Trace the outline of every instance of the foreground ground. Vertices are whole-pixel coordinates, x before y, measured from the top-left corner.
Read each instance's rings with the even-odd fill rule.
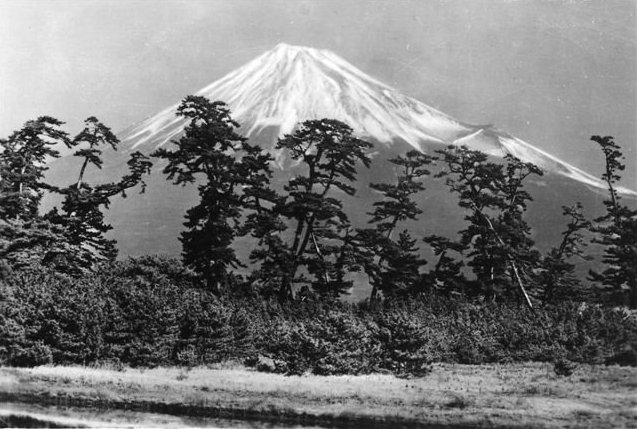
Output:
[[[570,377],[556,377],[552,365],[531,363],[503,365],[435,365],[431,373],[422,378],[402,379],[387,375],[347,376],[288,376],[260,373],[237,366],[185,369],[173,368],[112,370],[75,367],[0,368],[0,402],[20,402],[91,407],[104,407],[191,415],[271,420],[315,425],[344,426],[400,425],[405,426],[532,427],[637,427],[637,368],[590,366],[580,366]]]

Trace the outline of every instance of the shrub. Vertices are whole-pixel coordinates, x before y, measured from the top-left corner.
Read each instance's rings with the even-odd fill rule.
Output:
[[[487,303],[430,294],[416,298],[353,306],[339,302],[309,301],[280,304],[263,300],[234,297],[220,298],[201,288],[192,277],[166,259],[141,258],[110,264],[92,275],[77,279],[40,270],[11,273],[0,285],[0,363],[13,365],[62,364],[98,364],[116,361],[118,366],[194,365],[215,363],[227,360],[241,360],[269,371],[298,374],[310,371],[316,374],[357,374],[382,371],[402,376],[426,375],[432,362],[477,364],[501,362],[537,361],[554,362],[561,358],[575,363],[636,365],[637,318],[601,305],[554,304],[532,311],[511,303]]]
[[[308,370],[320,375],[337,374],[358,374],[371,372],[377,360],[379,346],[373,334],[375,329],[373,322],[367,318],[355,313],[350,309],[337,307],[337,309],[322,312],[315,317],[296,320],[277,319],[266,334],[265,354],[283,362],[286,372],[292,374],[301,374]]]
[[[567,377],[573,374],[576,368],[577,368],[577,364],[564,358],[558,358],[554,363],[554,371],[557,376],[561,377],[565,376]]]
[[[233,358],[244,358],[252,352],[253,348],[252,334],[250,330],[250,321],[246,310],[230,301],[222,301],[210,292],[192,289],[184,292],[182,298],[186,304],[179,321],[179,342],[181,350],[191,348],[197,360],[202,363],[214,363]]]
[[[627,366],[637,367],[637,341],[633,341],[633,342],[622,345],[620,348],[605,360],[605,364],[614,364],[618,365]]]
[[[438,358],[441,344],[437,331],[428,326],[426,318],[416,317],[403,307],[386,313],[378,313],[377,318],[379,327],[378,338],[381,345],[380,360],[378,367],[400,375],[424,375],[430,371],[430,363]]]
[[[178,259],[160,255],[147,255],[135,258],[130,257],[121,261],[117,261],[102,268],[101,272],[108,271],[115,278],[134,280],[149,284],[158,284],[167,282],[179,288],[195,288],[200,284],[201,280],[197,274],[189,268],[185,267],[182,262]]]
[[[9,365],[20,367],[32,367],[42,365],[51,364],[53,361],[53,356],[50,348],[40,341],[38,341],[23,348],[19,347],[15,348],[8,361]]]

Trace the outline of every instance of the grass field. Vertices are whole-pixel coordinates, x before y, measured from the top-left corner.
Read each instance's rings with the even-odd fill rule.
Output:
[[[343,376],[287,376],[254,372],[238,365],[188,369],[172,368],[111,370],[80,367],[43,366],[30,369],[0,368],[0,399],[4,401],[21,401],[135,409],[204,415],[219,415],[219,410],[226,410],[227,416],[301,421],[310,424],[355,425],[372,422],[377,425],[396,423],[417,427],[426,425],[484,427],[637,427],[637,368],[592,366],[579,366],[570,377],[557,377],[549,364],[530,363],[503,365],[435,365],[433,371],[425,377],[405,379],[387,375]]]

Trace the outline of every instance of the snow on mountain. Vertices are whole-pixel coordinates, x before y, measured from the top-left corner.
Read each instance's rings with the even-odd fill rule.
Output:
[[[605,184],[597,178],[525,142],[491,126],[477,126],[463,123],[419,101],[404,95],[361,71],[330,51],[281,44],[199,91],[197,95],[226,102],[231,109],[233,117],[242,125],[241,131],[250,138],[269,128],[275,129],[275,137],[290,133],[298,123],[308,119],[333,118],[349,124],[361,138],[367,138],[388,145],[401,140],[421,151],[430,150],[432,144],[449,145],[463,145],[500,157],[511,154],[527,162],[532,162],[545,170],[564,176],[596,188],[605,188]],[[175,115],[177,103],[125,131],[120,138],[129,149],[154,148],[164,145],[181,134],[185,121]],[[619,192],[637,196],[637,192],[621,187]],[[274,153],[280,163],[282,154]]]
[[[278,127],[280,135],[290,133],[299,122],[309,119],[335,118],[349,124],[361,136],[371,137],[386,143],[400,138],[416,148],[421,148],[421,142],[444,143],[473,129],[418,101],[405,96],[379,81],[367,75],[329,51],[279,44],[274,48],[196,93],[213,100],[222,100],[230,106],[234,118],[243,125],[244,132],[248,135],[253,135],[270,126]],[[177,103],[143,122],[128,132],[125,138],[136,146],[150,143],[154,146],[160,146],[179,134],[185,121],[175,116]]]

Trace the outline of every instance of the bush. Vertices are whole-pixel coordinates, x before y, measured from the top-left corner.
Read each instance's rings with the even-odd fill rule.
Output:
[[[155,284],[168,283],[181,289],[190,288],[195,288],[200,284],[201,280],[199,276],[192,270],[184,266],[180,260],[178,259],[160,255],[148,255],[135,258],[129,258],[109,264],[100,271],[103,273],[108,270],[113,278],[132,280],[148,284]]]
[[[51,364],[53,361],[53,356],[50,348],[40,341],[38,341],[24,348],[16,347],[11,354],[7,364],[19,367],[32,367],[42,365]]]
[[[567,377],[573,374],[576,368],[577,368],[577,364],[564,358],[558,358],[554,363],[554,371],[557,376],[562,377],[566,376]]]
[[[242,359],[251,354],[254,348],[252,337],[250,317],[245,309],[233,302],[220,300],[209,292],[191,289],[186,291],[182,297],[186,304],[179,321],[179,347],[181,351],[190,349],[199,363],[215,363],[234,358]]]
[[[419,317],[414,317],[413,313],[400,307],[387,313],[378,313],[376,317],[379,326],[378,335],[380,350],[380,361],[377,368],[386,370],[399,375],[424,375],[430,371],[430,364],[440,356],[440,349],[442,345],[437,331],[428,326],[427,319]]]
[[[630,344],[625,344],[617,351],[612,355],[606,359],[605,364],[614,364],[618,365],[627,366],[637,367],[637,341]]]
[[[18,347],[25,350],[38,350],[37,344],[45,344],[55,361],[61,363],[81,363],[95,359],[99,355],[102,315],[100,309],[100,295],[90,280],[82,282],[72,280],[64,276],[45,272],[32,271],[27,273],[18,273],[5,280],[3,290],[3,304],[0,311],[0,341],[5,352],[11,354],[13,348]]]
[[[308,371],[321,375],[336,374],[358,374],[371,372],[378,360],[379,345],[374,335],[376,327],[370,319],[357,314],[350,309],[336,305],[336,309],[319,313],[315,317],[299,320],[280,318],[275,320],[266,334],[265,354],[285,364],[279,366],[291,374],[301,374]]]
[[[432,362],[476,364],[533,361],[553,362],[562,358],[575,363],[636,365],[637,319],[617,310],[599,305],[581,306],[570,303],[555,304],[532,311],[514,304],[477,302],[431,294],[419,298],[353,306],[338,302],[309,301],[280,304],[262,300],[231,297],[221,299],[198,287],[197,279],[177,264],[162,258],[142,258],[113,263],[87,277],[76,279],[40,270],[11,273],[0,285],[0,363],[13,365],[62,364],[98,364],[105,362],[136,366],[177,365],[191,366],[239,359],[265,370],[295,374],[309,371],[318,374],[359,374],[380,371],[403,376],[426,375]]]
[[[129,279],[117,277],[107,278],[100,276],[99,281],[104,285],[103,300],[108,309],[108,319],[103,322],[103,340],[105,344],[105,355],[110,358],[118,358],[123,362],[133,366],[146,366],[169,365],[172,361],[179,333],[179,320],[183,305],[183,296],[178,289],[165,278],[154,284],[138,278]]]

